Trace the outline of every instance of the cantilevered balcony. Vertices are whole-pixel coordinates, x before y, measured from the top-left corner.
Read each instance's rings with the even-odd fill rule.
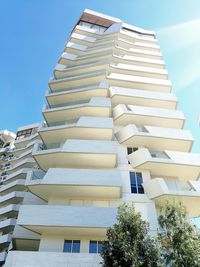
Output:
[[[98,199],[108,200],[113,199],[119,199],[121,194],[121,179],[120,174],[118,170],[82,169],[74,169],[50,168],[46,173],[39,170],[30,172],[27,177],[26,184],[30,191],[34,194],[47,201],[51,198],[56,198],[61,197],[65,198]]]
[[[49,86],[52,92],[56,92],[65,90],[70,89],[74,87],[78,87],[81,85],[82,87],[86,87],[91,84],[97,84],[101,82],[103,80],[105,80],[106,72],[105,67],[99,71],[90,71],[90,72],[78,75],[73,75],[69,76],[66,78],[59,79],[57,80],[52,78],[49,82]]]
[[[21,156],[21,154],[26,152],[27,151],[32,149],[36,141],[37,143],[37,140],[36,140],[34,140],[32,141],[26,145],[22,147],[18,148],[16,148],[12,149],[11,154],[15,157]]]
[[[145,77],[162,79],[166,80],[168,77],[168,73],[166,69],[154,68],[146,67],[135,65],[126,64],[120,63],[111,63],[110,66],[110,71],[112,72],[116,72],[120,74],[130,75],[135,76]]]
[[[29,143],[38,139],[38,134],[37,132],[25,138],[15,140],[15,145],[16,149],[22,148],[28,145]]]
[[[81,86],[69,88],[65,90],[62,90],[58,92],[52,92],[48,90],[45,96],[49,105],[51,106],[64,104],[69,103],[73,103],[75,99],[77,101],[82,101],[90,99],[93,97],[106,97],[110,94],[108,90],[109,86],[107,81],[104,80],[99,83],[95,84],[91,84],[85,87],[86,86]]]
[[[12,218],[8,219],[7,219],[0,221],[0,231],[2,231],[4,233],[8,233],[13,230],[15,225],[16,225],[16,219]]]
[[[115,45],[115,40],[111,40],[108,42],[102,43],[91,46],[83,45],[78,44],[74,42],[68,42],[65,48],[64,47],[64,52],[77,55],[86,55],[96,51],[104,51],[113,48]]]
[[[193,142],[193,138],[190,132],[186,130],[175,129],[171,128],[166,128],[151,126],[138,126],[131,124],[133,125],[128,125],[124,127],[119,131],[115,134],[119,143],[125,145],[129,147],[145,147],[154,150],[161,151],[166,150],[170,150],[186,152],[190,152]]]
[[[113,116],[115,124],[125,126],[129,124],[135,124],[139,126],[143,126],[145,125],[163,127],[182,129],[184,122],[185,119],[183,114],[181,111],[161,108],[156,108],[141,106],[118,104],[113,110]]]
[[[2,196],[0,196],[0,206],[5,205],[13,204],[17,204],[21,202],[23,200],[25,192],[15,191],[13,192],[12,192]]]
[[[152,35],[152,37],[144,35],[139,33],[133,32],[130,31],[125,29],[121,29],[119,34],[119,38],[123,38],[124,39],[132,42],[135,41],[139,41],[143,43],[157,45],[157,41]]]
[[[99,253],[68,253],[58,252],[50,251],[52,252],[44,251],[30,251],[12,250],[11,252],[10,250],[6,259],[6,263],[4,267],[8,267],[16,265],[22,267],[24,267],[28,266],[33,263],[37,262],[37,266],[43,266],[47,263],[47,259],[48,259],[48,263],[52,263],[50,265],[57,266],[59,262],[59,267],[68,266],[80,266],[80,263],[84,266],[90,267],[95,266],[100,266],[101,264],[102,259]],[[3,254],[2,257],[3,259]]]
[[[107,60],[93,60],[95,61],[83,64],[82,64],[75,66],[66,66],[58,63],[54,70],[54,76],[56,80],[59,79],[67,78],[67,77],[75,75],[79,76],[82,75],[94,72],[102,71],[102,69],[104,69],[108,68],[108,64],[111,62]]]
[[[32,157],[22,160],[19,162],[13,165],[11,165],[7,167],[6,167],[5,171],[9,176],[12,173],[17,171],[23,168],[31,168],[35,166],[35,162],[33,158]]]
[[[53,106],[51,109],[48,105],[43,108],[43,115],[48,125],[51,123],[60,122],[67,120],[73,120],[77,119],[81,116],[92,116],[109,117],[111,114],[111,102],[109,98],[97,97],[91,97],[93,98],[87,100],[70,103],[64,105]]]
[[[143,184],[146,193],[150,199],[155,201],[156,205],[159,206],[163,204],[168,200],[172,200],[179,201],[185,206],[188,213],[190,217],[199,216],[200,214],[200,182],[198,181],[180,181],[177,179],[154,178],[148,182]]]
[[[108,49],[104,51],[95,51],[89,54],[85,55],[79,55],[79,56],[74,54],[66,53],[64,52],[61,56],[58,62],[58,64],[69,65],[76,65],[83,64],[91,62],[98,60],[103,60],[111,58],[112,54],[112,49]]]
[[[25,180],[23,179],[20,179],[13,181],[7,184],[0,186],[0,195],[4,195],[11,192],[16,191],[21,191],[25,190]]]
[[[134,89],[146,90],[150,91],[154,91],[166,93],[170,93],[171,92],[171,88],[172,86],[170,81],[168,80],[152,78],[147,77],[143,77],[128,75],[116,73],[110,73],[107,77],[110,85],[113,86],[126,87]]]
[[[152,176],[160,176],[177,177],[183,180],[188,180],[189,176],[191,180],[195,180],[199,177],[200,169],[200,154],[188,153],[184,152],[170,151],[167,150],[162,152],[156,151],[151,151],[145,148],[140,148],[128,156],[130,162],[132,167],[137,170],[149,170]]]
[[[9,204],[9,205],[1,207],[0,208],[0,219],[2,219],[6,217],[9,218],[13,218],[17,216],[19,209],[19,205],[13,204]]]
[[[28,168],[21,168],[16,171],[9,173],[11,174],[6,174],[6,176],[3,180],[4,184],[7,184],[13,181],[20,179],[25,179],[26,177],[27,172],[31,169]]]
[[[176,109],[177,103],[177,99],[175,95],[171,93],[165,93],[149,91],[136,89],[132,89],[120,87],[110,87],[110,96],[112,101],[112,105],[115,106],[119,104],[127,104],[144,106],[149,107],[163,108],[172,109]]]
[[[82,140],[68,139],[63,145],[57,144],[53,144],[47,148],[40,146],[37,143],[34,148],[33,155],[41,169],[46,170],[49,168],[68,168],[66,167],[75,168],[114,168],[116,165],[117,154],[116,151],[116,142],[112,141],[87,140]]]
[[[164,61],[160,59],[157,59],[147,58],[139,56],[135,56],[125,55],[117,53],[114,53],[112,59],[115,63],[129,64],[132,65],[140,66],[144,67],[157,68],[164,69],[165,67]]]
[[[151,44],[145,43],[138,41],[128,41],[127,39],[120,37],[119,37],[117,41],[119,45],[125,46],[123,45],[125,45],[129,48],[136,48],[145,50],[150,51],[155,51],[159,52],[160,50],[160,49],[159,45],[155,44]]]
[[[0,238],[0,249],[2,249],[8,247],[9,243],[10,245],[11,239],[11,234],[4,234],[6,235],[1,235]]]
[[[68,139],[72,138],[74,139],[97,140],[113,140],[113,119],[104,117],[87,117],[83,116],[78,119],[73,121],[65,121],[53,123],[48,125],[44,124],[38,130],[40,136],[46,146],[51,145],[49,144],[56,143],[59,139],[59,142],[64,143]]]
[[[94,29],[85,27],[80,25],[76,25],[76,26],[73,31],[73,33],[84,34],[86,36],[95,37],[93,38],[100,39],[107,39],[105,38],[110,37],[115,38],[117,36],[118,32],[116,31],[112,32],[108,32],[108,34],[105,30],[105,32],[100,32]]]
[[[20,154],[14,155],[9,159],[9,163],[13,165],[16,164],[21,161],[27,158],[29,158],[32,153],[33,144],[30,149],[29,147],[29,150],[26,150]]]
[[[135,47],[129,48],[127,46],[119,45],[114,46],[114,52],[116,53],[120,53],[124,55],[136,56],[140,56],[144,58],[161,59],[162,59],[162,55],[160,51],[148,51],[144,49],[138,48],[133,48]]]
[[[92,37],[77,33],[72,33],[69,40],[70,42],[75,43],[81,45],[90,46],[88,47],[92,46],[93,48],[93,46],[102,44],[104,45],[106,43],[111,43],[109,42],[113,41],[113,36],[107,36],[103,38],[99,38],[99,39]]]
[[[80,206],[52,205],[22,205],[19,212],[17,224],[35,232],[42,234],[56,234],[76,236],[81,234],[81,236],[87,235],[95,237],[100,236],[105,236],[107,228],[113,225],[116,221],[117,209],[115,208],[94,207],[84,206],[78,207]]]

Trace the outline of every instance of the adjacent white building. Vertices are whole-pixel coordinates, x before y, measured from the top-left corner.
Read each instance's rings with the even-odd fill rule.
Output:
[[[25,166],[26,180],[20,180],[27,191],[20,207],[17,222],[12,239],[13,247],[9,252],[5,263],[5,267],[25,267],[82,266],[86,267],[99,266],[101,259],[99,255],[102,247],[102,240],[106,240],[106,229],[116,222],[117,207],[123,202],[134,203],[137,211],[141,212],[143,219],[149,221],[151,234],[155,234],[158,226],[157,217],[159,206],[167,199],[180,199],[186,206],[190,217],[200,215],[200,184],[197,180],[200,172],[200,155],[191,153],[193,138],[190,132],[183,129],[185,118],[183,113],[177,109],[177,97],[171,92],[172,86],[168,76],[159,46],[154,32],[127,24],[118,19],[89,10],[85,10],[73,30],[54,70],[54,76],[49,82],[49,89],[46,93],[47,104],[43,109],[44,123],[37,127],[37,133],[21,139],[18,135],[15,146],[12,169],[19,171],[15,166],[23,161],[31,165]],[[14,170],[8,174],[13,175]],[[20,158],[15,158],[16,153]]]

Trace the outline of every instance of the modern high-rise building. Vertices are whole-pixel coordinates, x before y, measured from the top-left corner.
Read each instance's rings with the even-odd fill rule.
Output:
[[[127,24],[118,19],[89,10],[85,10],[74,28],[54,70],[54,76],[49,82],[49,89],[46,93],[47,104],[43,109],[44,123],[37,129],[40,141],[34,143],[32,154],[38,168],[33,169],[28,172],[25,183],[29,196],[28,200],[23,202],[20,208],[14,233],[13,246],[8,255],[4,267],[25,267],[29,266],[48,267],[80,266],[89,267],[99,266],[101,261],[100,253],[102,248],[102,241],[106,239],[106,229],[116,222],[117,207],[124,202],[133,202],[137,211],[141,212],[143,218],[150,223],[150,234],[156,233],[158,225],[157,218],[159,207],[166,199],[177,199],[182,201],[191,217],[200,215],[200,184],[197,180],[200,172],[200,155],[191,153],[193,138],[190,132],[183,129],[185,119],[183,113],[177,109],[177,98],[171,91],[172,89],[156,37],[154,32]]]

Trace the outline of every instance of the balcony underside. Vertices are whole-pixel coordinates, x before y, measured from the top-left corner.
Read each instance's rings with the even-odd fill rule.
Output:
[[[47,123],[59,122],[60,121],[71,120],[76,119],[82,116],[92,116],[109,117],[110,115],[110,107],[106,107],[90,106],[84,106],[86,107],[59,108],[55,110],[52,109],[48,111],[47,110],[43,111],[43,115]]]
[[[191,140],[183,140],[173,137],[175,138],[169,138],[162,136],[152,136],[151,134],[141,133],[137,132],[139,133],[133,133],[120,141],[120,144],[130,147],[146,147],[151,150],[155,150],[159,151],[170,150],[186,152],[189,152],[191,149],[193,141]]]
[[[154,126],[163,127],[173,128],[182,129],[184,124],[184,120],[183,119],[179,119],[171,118],[146,115],[138,114],[133,114],[126,112],[128,113],[123,113],[119,116],[116,116],[114,120],[116,125],[121,125],[125,126],[129,124],[135,124],[139,126],[148,125]]]
[[[139,171],[140,170],[146,170],[150,171],[151,175],[159,177],[165,176],[174,177],[180,177],[182,181],[183,180],[188,180],[188,178],[192,180],[196,180],[198,178],[200,171],[200,167],[199,165],[195,166],[190,164],[191,163],[186,164],[182,164],[173,162],[169,163],[165,162],[162,162],[162,159],[154,159],[150,160],[151,159],[139,164],[134,164],[134,162],[133,161],[132,167]]]
[[[128,96],[122,94],[124,93],[119,94],[115,93],[117,94],[113,94],[112,98],[111,98],[113,106],[115,106],[119,104],[123,104],[136,105],[150,107],[161,108],[172,109],[176,109],[177,103],[177,101],[172,100],[158,99],[149,97],[136,96],[132,95]]]
[[[38,153],[34,155],[34,157],[41,169],[46,170],[49,168],[74,168],[114,168],[116,164],[116,154],[90,153],[89,152],[83,153],[79,152],[81,153],[75,152],[77,153],[63,152],[44,152],[43,150],[43,153]]]
[[[18,225],[25,227],[25,228],[36,232],[40,234],[57,234],[69,236],[90,236],[99,237],[97,236],[105,237],[106,231],[107,228],[112,225],[116,222],[117,208],[106,208],[83,206],[70,206],[48,205],[38,205],[35,208],[34,205],[24,205],[20,208],[20,212],[18,218]]]
[[[63,92],[52,94],[47,94],[46,97],[47,100],[49,105],[52,106],[57,105],[61,105],[67,103],[73,102],[76,98],[76,101],[80,101],[89,99],[93,97],[107,97],[108,95],[108,89],[106,88],[95,88],[93,89],[86,89],[80,90],[82,89],[68,90]]]
[[[166,203],[166,201],[171,200],[169,201],[181,202],[186,209],[190,217],[199,217],[200,215],[200,193],[194,193],[192,197],[190,193],[190,195],[186,193],[184,195],[184,192],[171,192],[171,193],[163,195],[160,196],[153,199],[155,202],[156,206],[160,207],[162,205]]]
[[[53,127],[46,127],[39,131],[39,134],[45,145],[50,145],[48,144],[56,143],[59,139],[59,142],[63,143],[64,142],[68,139],[99,140],[112,140],[113,136],[113,129],[111,128],[105,128],[85,127],[74,126],[70,127],[65,125],[61,126]]]

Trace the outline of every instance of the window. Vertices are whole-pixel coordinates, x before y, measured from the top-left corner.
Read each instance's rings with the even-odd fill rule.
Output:
[[[90,241],[89,249],[89,253],[98,253],[100,254],[102,252],[103,244],[104,243],[107,241],[102,242],[104,241]]]
[[[128,155],[138,150],[138,148],[132,147],[127,147],[127,153]]]
[[[70,253],[80,253],[80,240],[65,240],[64,243],[64,247],[63,252]]]
[[[138,172],[130,172],[130,181],[131,189],[131,193],[140,194],[144,194],[144,190],[142,185],[143,181],[142,178],[142,174]]]

